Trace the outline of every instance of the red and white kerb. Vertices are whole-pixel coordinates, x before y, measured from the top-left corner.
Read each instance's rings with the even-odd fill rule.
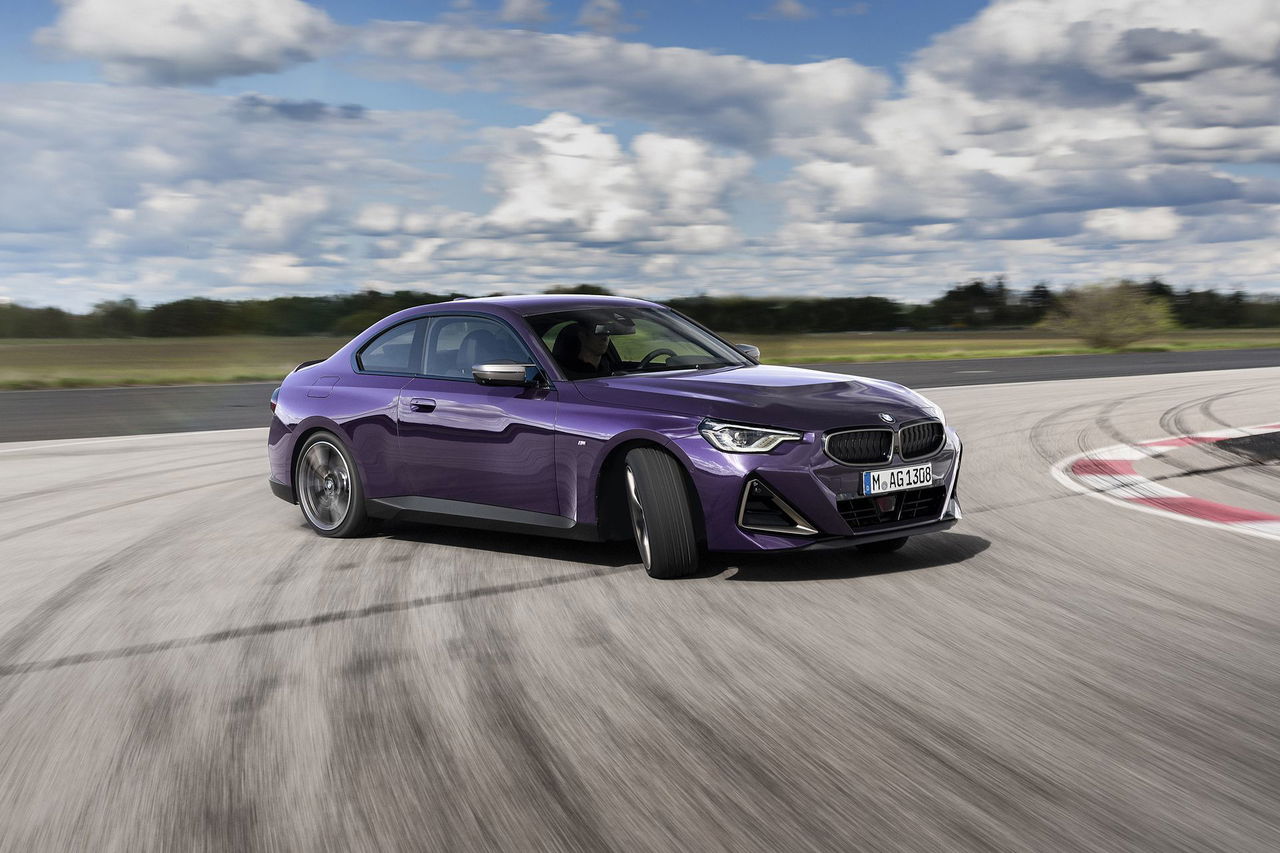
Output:
[[[1191,522],[1228,528],[1248,534],[1280,540],[1280,516],[1194,497],[1147,479],[1136,471],[1134,463],[1139,460],[1158,457],[1182,447],[1215,443],[1222,440],[1280,430],[1280,423],[1261,426],[1233,428],[1182,436],[1161,438],[1132,445],[1122,444],[1078,454],[1056,464],[1052,470],[1055,478],[1072,488],[1137,509],[1175,517]]]

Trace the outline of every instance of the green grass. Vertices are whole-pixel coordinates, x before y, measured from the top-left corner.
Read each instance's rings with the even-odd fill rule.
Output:
[[[277,380],[302,361],[326,357],[346,342],[346,338],[229,336],[194,338],[83,339],[0,339],[0,388],[23,389],[215,383]],[[759,345],[766,363],[853,362],[888,360],[953,359],[1104,352],[1083,346],[1073,338],[1023,330],[1006,332],[917,332],[768,335],[732,334],[729,339]],[[1182,331],[1162,335],[1132,347],[1129,351],[1203,350],[1254,347],[1280,347],[1280,329]]]
[[[218,383],[280,379],[302,361],[326,357],[347,342],[348,338],[314,337],[225,336],[221,337],[111,339],[0,339],[0,387],[8,389]]]
[[[830,333],[775,335],[734,334],[730,339],[759,346],[765,363],[796,364],[819,362],[855,362],[896,360],[956,359],[1102,353],[1115,351],[1088,347],[1073,337],[1028,330],[994,332],[922,332]],[[1280,347],[1280,329],[1178,331],[1154,337],[1124,350],[1130,352],[1145,352]]]

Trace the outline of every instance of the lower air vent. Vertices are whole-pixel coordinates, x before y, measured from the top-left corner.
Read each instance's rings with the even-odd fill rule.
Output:
[[[842,518],[855,530],[898,523],[905,523],[940,517],[946,497],[946,486],[935,486],[928,488],[887,493],[869,497],[861,497],[839,501],[837,507]]]

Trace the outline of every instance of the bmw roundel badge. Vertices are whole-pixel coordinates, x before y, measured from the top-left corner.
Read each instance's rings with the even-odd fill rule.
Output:
[[[896,420],[892,415],[885,413],[879,413],[879,418],[883,421],[887,423],[892,423]]]

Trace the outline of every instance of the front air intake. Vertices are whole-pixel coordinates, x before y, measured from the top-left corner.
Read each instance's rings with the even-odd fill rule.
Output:
[[[815,535],[818,531],[810,524],[793,508],[761,481],[753,478],[745,488],[739,505],[738,524],[744,529],[764,532],[797,535]]]
[[[884,427],[843,431],[829,434],[825,439],[824,446],[827,455],[838,462],[850,465],[864,465],[885,463],[891,459],[893,448],[893,431]]]
[[[905,461],[921,459],[934,455],[942,448],[945,438],[943,425],[937,421],[927,421],[908,425],[901,428],[898,438],[900,456]]]

